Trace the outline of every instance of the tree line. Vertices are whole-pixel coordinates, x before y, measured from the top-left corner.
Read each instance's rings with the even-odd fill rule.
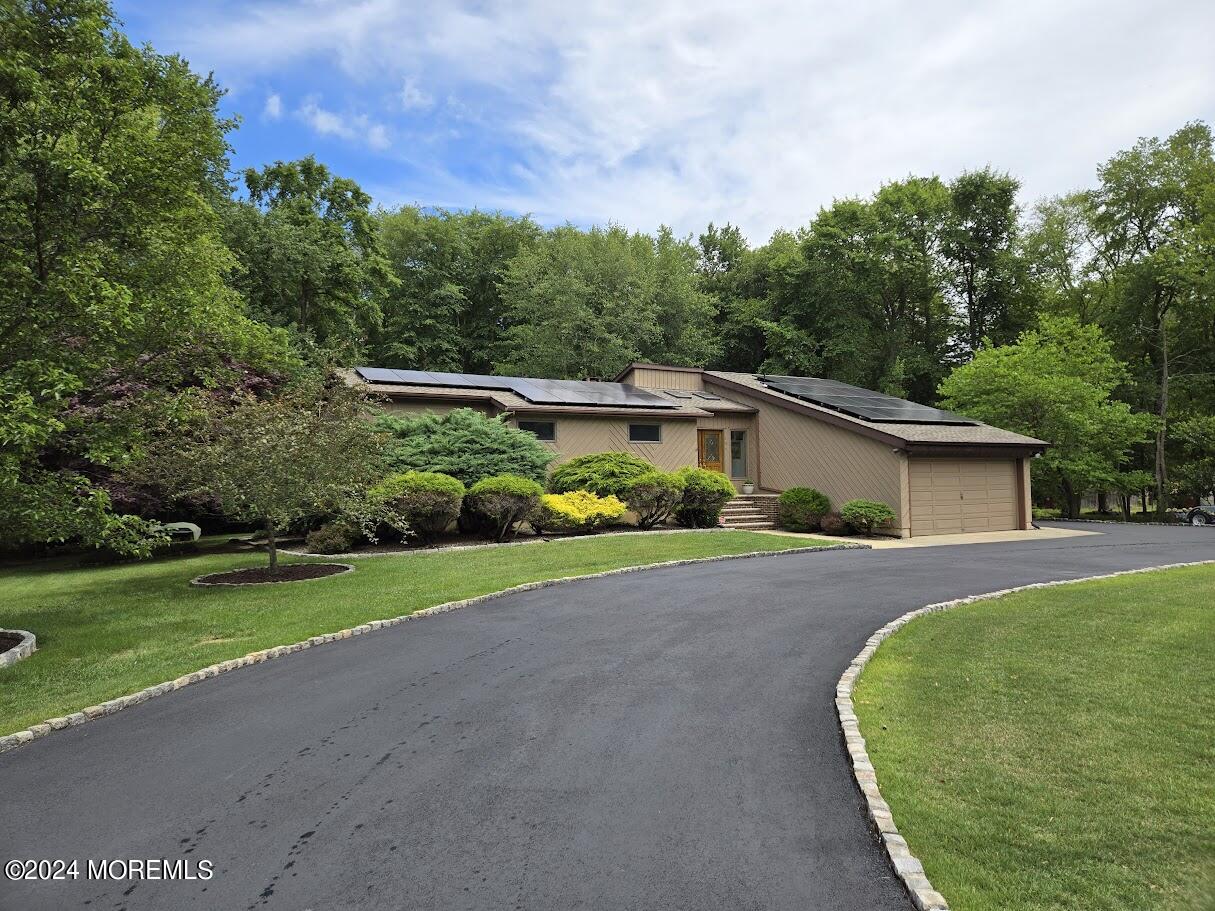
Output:
[[[1193,121],[1165,138],[1145,138],[1098,165],[1090,188],[1023,208],[1017,178],[992,168],[891,181],[864,198],[838,199],[799,227],[755,245],[733,224],[709,225],[695,236],[604,227],[544,226],[526,216],[417,207],[378,208],[358,184],[310,157],[232,174],[229,138],[237,123],[218,113],[222,89],[178,57],[129,42],[105,0],[3,0],[0,27],[0,342],[0,518],[7,539],[119,540],[130,532],[140,493],[121,484],[121,466],[145,446],[148,426],[171,426],[178,391],[263,394],[323,366],[355,364],[567,378],[609,378],[630,361],[645,360],[728,370],[825,376],[925,402],[969,407],[966,390],[942,385],[985,352],[1026,345],[1058,351],[1097,346],[1114,363],[1093,388],[1143,419],[1130,431],[1100,411],[1070,430],[1080,445],[1068,490],[1056,476],[1044,490],[1064,497],[1127,486],[1128,472],[1149,471],[1160,501],[1209,492],[1215,407],[1215,166],[1210,126]],[[987,397],[984,413],[1009,412],[1014,427],[1034,430],[1036,416]],[[1050,369],[1059,359],[1001,360]]]

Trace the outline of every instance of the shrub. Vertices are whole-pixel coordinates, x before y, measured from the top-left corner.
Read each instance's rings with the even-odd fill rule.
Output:
[[[358,534],[349,524],[339,521],[331,521],[315,529],[308,533],[305,540],[306,548],[309,552],[321,554],[334,554],[345,553],[351,550],[359,538]]]
[[[514,429],[505,423],[505,415],[491,418],[469,408],[460,408],[441,416],[427,414],[409,418],[382,414],[375,423],[375,428],[389,434],[385,457],[390,467],[397,471],[439,472],[454,477],[468,487],[487,477],[514,475],[541,482],[554,454],[530,433]]]
[[[734,486],[723,473],[685,466],[674,474],[684,482],[684,489],[680,502],[674,510],[676,522],[686,527],[714,527],[718,522],[722,506],[735,495]]]
[[[375,501],[387,505],[407,523],[409,530],[424,542],[433,542],[459,514],[466,487],[458,479],[441,473],[411,471],[406,473],[390,476],[371,489],[370,496]]]
[[[611,496],[624,499],[627,486],[636,479],[655,470],[653,464],[631,454],[622,452],[603,452],[576,457],[554,469],[549,480],[549,490],[555,494],[581,490],[590,492],[602,497]]]
[[[847,522],[845,522],[838,512],[829,512],[822,516],[820,524],[822,532],[832,535],[843,535],[848,533],[849,529]]]
[[[794,487],[786,490],[780,495],[778,504],[780,525],[793,531],[812,531],[819,528],[824,515],[830,512],[830,500],[817,489],[802,487]]]
[[[573,491],[565,493],[542,495],[529,521],[537,532],[588,532],[618,519],[623,515],[626,509],[626,504],[614,496],[601,497],[588,491]]]
[[[468,509],[484,520],[485,526],[497,542],[513,538],[519,525],[535,508],[544,490],[539,484],[529,479],[510,475],[503,475],[480,480],[470,489],[465,499]]]
[[[682,478],[675,474],[651,470],[634,478],[624,486],[623,497],[629,508],[638,514],[638,527],[648,529],[665,521],[681,501],[684,485]]]
[[[861,499],[856,499],[844,504],[841,508],[840,513],[842,519],[865,535],[871,535],[875,528],[894,520],[895,514],[889,506],[883,503]]]

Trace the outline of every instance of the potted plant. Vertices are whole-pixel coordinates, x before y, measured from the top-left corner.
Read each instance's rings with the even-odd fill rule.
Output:
[[[745,495],[749,495],[754,493],[754,483],[749,479],[745,479],[742,485],[742,493]]]

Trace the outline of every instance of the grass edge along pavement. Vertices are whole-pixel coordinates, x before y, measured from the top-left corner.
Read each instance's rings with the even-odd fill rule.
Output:
[[[1211,649],[1212,636],[1200,634],[1215,614],[1207,601],[1192,598],[1193,576],[1206,586],[1215,581],[1211,559],[1028,585],[925,606],[894,619],[872,635],[838,682],[836,704],[855,779],[890,860],[918,909],[948,908],[927,874],[951,897],[956,911],[1044,911],[1048,908],[1151,907],[1197,911],[1215,901],[1215,866],[1201,819],[1215,817],[1215,795],[1203,773],[1215,719],[1215,690],[1168,693],[1186,675],[1200,677],[1211,662],[1193,661],[1186,650]],[[998,625],[1028,621],[1076,625],[1071,637],[1030,636],[1027,649],[1010,648]],[[1180,668],[1162,667],[1147,654],[1152,648],[1181,650]],[[1053,751],[1070,754],[1035,781],[1035,758]],[[997,685],[982,685],[975,661],[990,661],[1000,677]],[[1161,782],[1160,772],[1170,746],[1181,769]],[[905,829],[901,834],[878,784],[879,772]],[[1029,795],[1040,798],[1038,812],[1016,814]],[[891,643],[878,647],[910,622],[931,614]],[[1130,589],[1128,596],[1110,606],[1107,595],[1118,588]],[[1191,866],[1168,863],[1188,847]],[[1161,722],[1170,710],[1190,723]],[[1128,899],[1126,890],[1145,887],[1148,894]],[[1029,715],[1015,743],[1018,715]],[[1101,872],[1121,882],[1091,881]],[[996,603],[941,614],[988,600]],[[955,710],[931,714],[954,701]],[[1129,633],[1116,622],[1138,624]],[[1170,844],[1180,830],[1184,845]],[[1127,712],[1128,695],[1139,700]],[[1093,805],[1103,795],[1108,806]]]
[[[592,538],[550,549],[543,544],[480,553],[473,568],[467,555],[436,553],[402,561],[384,560],[361,565],[356,573],[337,575],[300,588],[290,584],[199,588],[187,585],[198,574],[256,565],[263,557],[253,554],[202,556],[87,569],[28,566],[0,571],[0,624],[38,629],[40,651],[0,677],[0,731],[0,751],[116,711],[218,674],[339,639],[523,591],[570,581],[673,565],[855,547],[746,532],[713,532],[656,538],[624,535],[604,541]],[[106,628],[90,629],[89,620]]]

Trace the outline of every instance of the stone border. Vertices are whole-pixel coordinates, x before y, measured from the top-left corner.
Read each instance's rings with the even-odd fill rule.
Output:
[[[317,561],[308,565],[322,565],[343,567],[342,571],[322,576],[303,579],[289,579],[269,580],[258,582],[212,582],[202,581],[212,576],[221,575],[226,573],[241,571],[240,569],[214,572],[201,575],[190,580],[189,585],[199,587],[246,587],[268,585],[295,584],[320,581],[349,573],[355,571],[355,566],[347,563]],[[258,567],[245,567],[241,569],[254,568]]]
[[[605,532],[589,534],[570,534],[557,537],[536,536],[528,539],[503,542],[486,542],[475,544],[462,544],[443,547],[423,547],[398,551],[370,552],[352,552],[336,554],[322,554],[305,551],[278,548],[279,553],[312,558],[361,559],[385,557],[398,557],[455,552],[548,543],[552,544],[617,536],[662,535],[693,533],[737,531],[752,531],[748,529],[738,529],[721,526],[714,526],[709,528],[674,528]]]
[[[36,650],[36,638],[33,633],[25,630],[5,629],[0,629],[0,633],[18,637],[20,641],[14,646],[0,653],[0,668],[4,668],[32,655]]]
[[[215,664],[125,696],[121,696],[68,715],[49,719],[24,730],[0,737],[0,753],[64,728],[71,727],[114,713],[164,694],[238,668],[253,665],[312,647],[462,608],[498,599],[508,595],[545,588],[566,583],[663,568],[733,560],[839,550],[871,549],[866,545],[843,543],[821,546],[812,546],[685,559],[622,567],[606,571],[525,583],[494,592],[424,608],[409,614],[373,621],[333,633],[320,635],[298,642],[265,649]]]
[[[1034,583],[927,605],[904,614],[882,627],[866,640],[866,645],[852,661],[837,684],[835,703],[841,729],[852,766],[853,776],[866,802],[868,816],[879,835],[890,863],[906,888],[916,908],[922,911],[949,911],[945,898],[933,888],[919,859],[913,855],[894,822],[891,809],[882,796],[878,787],[875,770],[868,756],[851,697],[858,678],[883,641],[909,622],[921,616],[983,601],[992,600],[1023,591],[1069,585],[1124,576],[1188,567],[1215,564],[1215,560],[1204,560],[1127,570],[1081,578]]]
[[[1180,519],[1175,522],[1141,521],[1143,522],[1083,518],[1072,519],[1060,518],[1053,519],[1039,519],[1035,521],[1050,522],[1081,523],[1092,524],[1111,524],[1129,527],[1146,526],[1181,528],[1215,528],[1215,522],[1199,525],[1194,525],[1189,522]]]

